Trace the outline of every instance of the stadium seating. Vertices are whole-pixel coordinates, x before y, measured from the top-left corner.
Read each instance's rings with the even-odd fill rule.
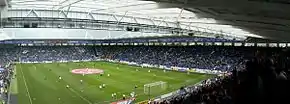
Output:
[[[244,59],[254,54],[255,50],[250,48],[224,47],[205,47],[201,46],[187,47],[177,47],[141,46],[124,46],[122,47],[118,46],[96,47],[76,47],[69,46],[65,47],[23,47],[2,49],[0,53],[0,62],[6,60],[19,60],[24,62],[31,61],[29,62],[38,61],[58,61],[81,60],[94,60],[97,54],[97,57],[126,61],[135,62],[140,64],[144,63],[158,65],[182,67],[190,68],[194,68],[214,70],[219,70],[228,71],[236,68],[240,68],[244,67]]]
[[[283,94],[287,95],[286,90],[290,87],[284,83],[289,82],[289,74],[290,62],[287,54],[281,54],[282,49],[276,48],[262,48],[258,49],[253,47],[226,47],[210,46],[206,47],[202,46],[182,47],[154,46],[113,46],[91,47],[78,47],[68,46],[66,47],[26,47],[6,48],[2,48],[0,52],[0,65],[16,60],[25,61],[48,61],[93,60],[97,57],[101,58],[128,61],[139,63],[155,64],[159,65],[206,69],[214,70],[233,71],[231,75],[222,77],[218,77],[202,82],[200,86],[192,86],[180,89],[182,93],[180,93],[174,96],[154,103],[167,104],[231,104],[235,103],[239,104],[254,103],[273,103],[279,104],[287,98]]]
[[[227,104],[266,103],[276,104],[279,103],[287,102],[287,91],[290,85],[286,85],[289,78],[289,59],[285,54],[281,54],[282,49],[274,48],[261,48],[235,47],[202,47],[198,46],[192,47],[159,47],[155,46],[151,47],[145,46],[141,46],[135,47],[128,46],[124,47],[104,47],[97,49],[98,54],[104,58],[129,61],[140,63],[156,64],[163,65],[186,67],[193,68],[210,69],[221,70],[234,71],[232,75],[223,77],[212,78],[209,84],[208,81],[204,81],[201,85],[197,87],[195,86],[186,88],[185,93],[181,93],[171,98],[157,102],[152,101],[153,104]],[[247,65],[245,60],[248,60]],[[238,72],[237,70],[243,70]]]
[[[61,61],[80,60],[91,60],[95,59],[95,56],[94,51],[92,47],[73,47],[69,46],[67,47],[25,47],[5,48],[1,48],[0,55],[0,63],[4,64],[10,61],[20,61],[25,62],[29,61],[31,62],[36,61],[40,62],[45,61]]]
[[[29,62],[40,61],[62,61],[79,60],[92,60],[96,57],[95,56],[93,52],[93,49],[89,49],[89,47],[21,47],[19,55],[20,56],[19,59],[24,62],[31,61]]]
[[[11,48],[0,48],[0,86],[1,90],[0,95],[0,99],[4,101],[1,101],[0,103],[1,103],[6,101],[7,99],[8,94],[7,92],[9,88],[10,82],[10,76],[8,75],[12,75],[13,71],[12,73],[12,68],[9,63],[13,60],[15,60],[16,56],[16,52],[17,53],[15,49]]]
[[[233,69],[232,75],[221,78],[214,79],[212,82],[207,84],[204,82],[202,86],[197,87],[193,86],[194,87],[188,87],[188,91],[184,94],[180,94],[171,98],[157,102],[154,102],[154,104],[284,104],[289,103],[289,69],[288,67],[275,66],[283,63],[274,63],[275,61],[277,62],[277,58],[259,57],[261,58],[255,58],[252,60],[248,61],[246,65],[246,69],[238,71]]]
[[[13,48],[0,48],[0,67],[2,64],[2,66],[13,60],[16,60],[17,57],[16,56],[18,50]]]
[[[159,47],[155,46],[151,47],[143,46],[132,47],[128,46],[129,47],[105,47],[97,48],[100,52],[99,54],[104,58],[108,58],[112,59],[125,61],[136,62],[140,64],[144,63],[149,64],[154,64],[167,66],[171,66],[191,68],[207,69],[214,70],[222,70],[224,71],[231,70],[237,67],[243,67],[244,60],[242,60],[255,52],[250,49],[230,47],[203,47],[199,46],[193,47]]]

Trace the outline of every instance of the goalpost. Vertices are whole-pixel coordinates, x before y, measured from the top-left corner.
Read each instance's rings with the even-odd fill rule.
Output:
[[[167,82],[161,81],[157,81],[159,82],[149,83],[144,85],[144,93],[150,96],[153,92],[153,94],[156,93],[160,93],[166,90],[167,88]]]

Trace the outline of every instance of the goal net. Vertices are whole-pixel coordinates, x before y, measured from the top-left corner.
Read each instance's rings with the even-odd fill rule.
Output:
[[[148,95],[151,95],[156,93],[160,93],[164,91],[166,91],[167,87],[167,82],[159,81],[158,82],[150,83],[144,85],[144,93]]]

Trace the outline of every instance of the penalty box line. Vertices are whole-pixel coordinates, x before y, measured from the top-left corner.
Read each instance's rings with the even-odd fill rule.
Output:
[[[89,100],[82,96],[78,93],[77,94],[77,90],[76,92],[71,86],[70,88],[67,89],[72,92],[76,95],[80,97],[81,99],[85,101],[89,104],[93,104],[93,103],[89,101]],[[67,85],[69,84],[67,82],[63,80]]]
[[[90,104],[94,104],[91,102],[87,99],[82,96],[78,93],[72,88],[69,88],[70,91],[74,93],[78,96],[83,100]]]
[[[93,104],[93,103],[84,97],[82,96],[76,91],[71,87],[69,87],[68,90],[72,92],[76,95],[80,97],[81,99],[85,101],[89,104]],[[63,81],[67,83],[67,82],[63,80]]]
[[[21,71],[24,82],[25,87],[29,98],[30,104],[32,104],[32,101],[29,90],[28,89],[26,80],[24,74],[22,70],[22,67],[20,66]]]

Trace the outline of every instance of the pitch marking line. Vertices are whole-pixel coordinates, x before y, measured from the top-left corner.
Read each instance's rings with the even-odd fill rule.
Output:
[[[78,93],[72,88],[69,88],[70,91],[74,93],[78,96],[85,101],[90,104],[94,104],[91,102],[87,99],[82,96]]]
[[[32,104],[32,100],[28,89],[26,80],[24,74],[22,70],[22,67],[20,66],[21,71],[24,82],[27,93],[29,98],[30,104]]]

